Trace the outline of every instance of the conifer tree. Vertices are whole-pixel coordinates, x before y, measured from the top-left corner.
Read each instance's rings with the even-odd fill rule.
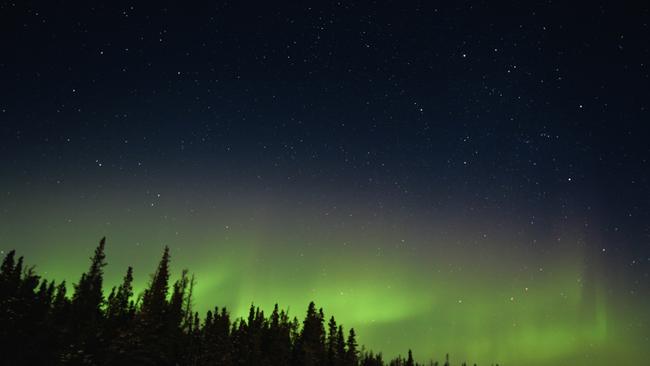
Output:
[[[19,276],[17,281],[15,274],[16,270],[15,257],[15,251],[13,250],[7,253],[0,268],[0,323],[9,325],[14,316],[11,310],[11,305],[16,301],[15,297],[19,284]],[[0,331],[0,335],[1,335],[8,331],[5,326],[0,328],[6,328]]]
[[[184,307],[187,300],[186,296],[189,285],[188,270],[183,270],[180,279],[175,282],[172,289],[172,294],[170,299],[167,313],[169,330],[174,331],[180,330],[182,328],[186,330],[189,326],[187,323],[191,322],[191,308],[190,311],[190,320],[187,320],[184,310]]]
[[[356,336],[355,332],[352,327],[349,332],[348,338],[346,344],[347,348],[346,355],[345,366],[356,366],[358,363],[358,354]]]
[[[339,361],[339,355],[337,352],[338,341],[337,336],[337,324],[333,315],[328,322],[327,347],[327,362],[328,366],[334,366],[338,365]]]
[[[63,355],[63,363],[70,364],[96,363],[101,356],[101,341],[103,326],[102,322],[104,317],[102,307],[104,299],[103,294],[103,269],[106,265],[105,258],[105,238],[102,238],[94,252],[89,270],[82,275],[78,283],[74,286],[75,290],[71,302],[71,311],[75,317],[74,321],[69,321],[70,333],[70,345]]]
[[[414,366],[414,362],[411,349],[409,349],[408,352],[408,354],[405,366]]]
[[[70,302],[66,295],[67,293],[66,282],[62,281],[56,288],[50,312],[50,328],[55,333],[51,335],[52,345],[52,349],[60,349],[63,344],[65,344],[65,340],[68,338],[69,328],[68,320],[70,319]]]
[[[272,312],[268,326],[265,331],[265,335],[262,343],[263,349],[263,354],[267,355],[267,361],[270,366],[282,366],[287,365],[290,359],[291,348],[290,331],[290,326],[288,322],[288,318],[284,312],[279,310],[278,304],[276,303]]]
[[[169,249],[166,245],[164,249],[163,255],[153,276],[150,284],[143,294],[141,311],[143,316],[151,318],[154,320],[162,320],[162,316],[166,309],[167,305],[167,296],[169,288],[169,264],[170,260]]]
[[[170,302],[168,300],[170,269],[170,258],[169,249],[166,245],[157,268],[152,277],[148,288],[144,291],[136,335],[137,343],[142,343],[147,346],[133,350],[138,361],[145,364],[170,365],[174,364],[174,358],[178,354],[177,339],[180,333],[180,323],[182,319],[182,314],[181,310],[185,283],[186,279],[182,278],[174,284],[174,290]]]
[[[222,308],[220,313],[219,308],[215,308],[213,320],[211,321],[209,327],[207,321],[204,327],[204,338],[206,342],[206,347],[207,353],[206,357],[208,365],[213,364],[225,365],[226,366],[232,365],[232,338],[230,316],[226,308]]]
[[[4,287],[0,287],[3,291],[0,295],[4,295],[4,291],[5,290],[4,285],[12,280],[14,276],[15,264],[15,250],[11,250],[6,254],[0,267],[0,286]]]
[[[123,321],[130,316],[133,310],[132,307],[131,298],[133,295],[132,281],[133,283],[133,271],[132,267],[128,267],[122,283],[117,289],[114,288],[109,297],[107,303],[107,308],[106,310],[108,319],[114,321]]]
[[[314,302],[310,302],[304,322],[302,330],[294,348],[294,364],[302,366],[323,366],[326,361],[326,354],[324,341],[325,337],[322,309],[317,312]]]
[[[15,258],[15,250],[11,250],[5,257],[1,266],[0,267],[0,306],[7,306],[9,302],[15,301],[15,296],[17,295],[21,282],[21,277],[23,269],[23,257],[20,257],[16,263]]]
[[[294,349],[300,337],[300,323],[297,317],[295,316],[294,316],[290,324],[290,335],[291,341],[294,346]]]
[[[53,300],[52,309],[52,313],[55,315],[61,315],[66,312],[69,301],[66,296],[67,292],[66,286],[66,282],[62,281],[56,288],[55,295]]]
[[[90,324],[95,326],[102,316],[101,308],[103,300],[103,294],[102,290],[103,280],[103,269],[106,265],[104,252],[105,244],[105,238],[102,238],[96,248],[93,256],[91,259],[91,265],[88,271],[82,275],[80,280],[75,287],[75,292],[72,299],[72,305],[75,316]]]
[[[345,365],[346,359],[346,347],[345,342],[346,342],[343,328],[340,324],[337,331],[336,341],[337,340],[336,352],[337,356],[337,365]]]
[[[18,263],[15,262],[15,251],[13,250],[6,255],[0,268],[0,325],[0,346],[2,351],[2,357],[8,364],[21,362],[22,354],[21,349],[17,348],[23,340],[24,332],[19,326],[24,315],[24,309],[21,309],[20,303],[22,299],[20,295],[22,264],[22,257],[18,259]]]

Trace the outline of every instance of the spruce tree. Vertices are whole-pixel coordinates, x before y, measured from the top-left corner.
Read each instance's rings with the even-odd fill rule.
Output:
[[[151,318],[153,320],[162,320],[162,314],[166,311],[167,303],[167,298],[169,287],[169,266],[170,260],[169,249],[166,245],[164,249],[163,255],[153,276],[150,284],[143,294],[141,311],[143,316]]]
[[[291,350],[290,330],[290,326],[287,315],[282,311],[279,310],[278,304],[275,304],[274,309],[271,315],[269,324],[262,344],[263,346],[263,353],[267,355],[268,362],[270,366],[284,366],[289,363]]]
[[[346,359],[346,349],[344,332],[343,328],[340,324],[337,331],[336,341],[337,340],[336,352],[337,356],[337,365],[345,365]]]
[[[70,330],[69,322],[70,316],[70,302],[66,295],[67,293],[66,282],[62,281],[56,288],[50,312],[50,320],[51,328],[54,333],[51,338],[54,349],[60,349],[63,344],[66,344],[66,340],[68,339]]]
[[[146,364],[169,365],[173,364],[173,356],[176,350],[170,342],[170,331],[174,330],[177,316],[170,317],[170,305],[167,299],[169,290],[170,264],[169,248],[165,247],[160,261],[148,287],[144,292],[135,336],[137,344],[145,345],[132,350],[134,359],[138,359],[139,363]]]
[[[101,308],[103,301],[103,294],[102,290],[103,280],[103,269],[106,265],[104,252],[105,244],[105,238],[102,238],[95,250],[88,272],[82,274],[80,281],[75,286],[75,292],[72,298],[72,306],[76,317],[83,319],[80,323],[84,323],[93,326],[97,326],[97,322],[102,318],[102,313]]]
[[[13,250],[6,255],[0,268],[0,325],[0,346],[2,351],[2,359],[8,364],[16,363],[20,362],[22,355],[22,347],[18,349],[23,341],[23,333],[19,325],[22,321],[23,314],[23,310],[20,305],[21,299],[19,295],[19,290],[21,286],[22,256],[18,261],[17,265],[15,261],[15,251]]]
[[[349,332],[348,338],[346,344],[347,348],[346,355],[345,366],[356,366],[358,363],[358,354],[356,336],[355,332],[352,327]]]
[[[414,362],[411,349],[409,349],[408,352],[407,360],[405,366],[414,366]]]
[[[78,283],[74,286],[75,290],[71,302],[71,314],[74,314],[75,319],[69,322],[71,340],[68,348],[62,356],[64,364],[73,364],[96,363],[101,356],[102,348],[102,331],[104,314],[102,310],[103,300],[103,269],[106,265],[105,258],[105,238],[102,238],[94,252],[89,270],[82,275]]]
[[[6,254],[0,267],[0,285],[10,281],[13,277],[14,272],[15,268],[15,250],[11,250]]]
[[[299,337],[294,348],[294,364],[302,366],[322,366],[326,364],[325,337],[322,309],[317,312],[314,302],[310,302],[305,319],[303,322],[303,327]]]
[[[106,310],[108,319],[113,322],[118,321],[124,321],[129,317],[133,310],[132,307],[131,298],[133,295],[132,281],[133,283],[133,271],[132,267],[128,267],[127,271],[120,286],[116,288],[114,288],[109,297],[107,303],[107,308]]]
[[[15,251],[13,250],[7,253],[0,268],[0,322],[3,324],[7,324],[7,326],[1,327],[0,332],[0,341],[4,341],[7,336],[6,334],[9,330],[8,327],[14,317],[12,310],[12,304],[16,302],[15,296],[19,285],[19,276],[17,281],[16,279],[15,272],[16,270],[15,259]]]
[[[339,355],[337,352],[338,341],[337,336],[337,324],[333,315],[328,322],[327,347],[327,362],[328,366],[334,366],[338,365]]]

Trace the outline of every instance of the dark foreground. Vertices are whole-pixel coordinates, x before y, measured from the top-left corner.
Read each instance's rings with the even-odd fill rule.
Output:
[[[105,240],[102,239],[96,249],[89,268],[72,287],[72,295],[68,296],[66,282],[55,283],[39,276],[11,251],[5,257],[0,270],[0,352],[3,365],[99,365],[278,366],[282,365],[299,366],[417,366],[409,349],[407,359],[400,357],[385,362],[381,356],[358,346],[354,329],[345,332],[332,316],[326,321],[323,311],[310,302],[303,323],[276,306],[270,316],[252,305],[247,319],[231,319],[226,308],[209,310],[203,320],[192,309],[192,294],[195,280],[186,271],[170,286],[170,251],[166,248],[148,287],[142,295],[134,296],[132,285],[132,268],[128,268],[121,285],[112,288],[108,296],[103,295],[103,268],[106,264],[104,250]],[[443,365],[449,365],[448,356]]]

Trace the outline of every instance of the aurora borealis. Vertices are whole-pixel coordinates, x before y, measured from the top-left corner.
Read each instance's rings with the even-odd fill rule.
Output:
[[[269,312],[276,302],[301,319],[310,300],[347,327],[356,328],[360,343],[391,358],[412,348],[417,360],[442,359],[449,352],[454,365],[464,361],[481,365],[579,365],[644,364],[650,357],[650,286],[650,152],[647,141],[648,100],[648,5],[640,10],[605,4],[584,10],[555,4],[504,6],[466,2],[452,6],[334,4],[330,6],[282,5],[249,6],[223,3],[185,8],[172,4],[45,6],[3,3],[0,7],[3,42],[12,55],[0,63],[0,185],[0,252],[15,249],[46,278],[77,282],[99,238],[107,236],[107,286],[118,284],[128,265],[134,266],[137,291],[145,287],[165,245],[170,247],[174,274],[187,267],[196,277],[195,308],[203,313],[215,306],[226,306],[237,316],[244,316],[252,302]]]
[[[157,210],[134,202],[128,194],[102,195],[81,206],[57,210],[67,218],[61,223],[52,222],[52,213],[36,214],[37,207],[15,211],[4,241],[40,243],[36,246],[25,246],[22,253],[50,277],[75,279],[87,263],[88,252],[94,244],[96,233],[120,232],[109,239],[107,278],[117,284],[126,266],[135,263],[138,288],[143,288],[156,263],[163,244],[172,246],[173,269],[191,268],[198,278],[197,309],[205,311],[215,304],[225,305],[241,316],[246,314],[251,301],[269,311],[276,301],[300,317],[311,298],[345,324],[353,324],[366,345],[392,356],[411,346],[420,356],[441,358],[444,353],[484,363],[494,359],[504,364],[543,364],[572,361],[578,364],[604,364],[623,357],[644,357],[638,348],[644,336],[642,328],[631,333],[626,325],[645,315],[642,302],[621,301],[615,297],[617,286],[625,286],[625,277],[608,275],[603,258],[589,258],[588,234],[573,227],[554,227],[555,236],[532,247],[511,245],[504,247],[504,242],[527,243],[526,236],[511,229],[492,230],[502,224],[480,216],[459,218],[450,213],[426,223],[420,221],[425,214],[409,218],[405,215],[368,221],[368,209],[348,202],[329,213],[315,210],[316,204],[305,199],[299,212],[290,215],[291,200],[259,197],[251,203],[240,197],[217,198],[218,205],[206,204],[183,209],[185,200],[166,199],[168,189],[162,188]],[[61,191],[55,195],[48,194],[54,207],[62,207],[78,193]],[[36,231],[18,224],[28,220],[43,229]],[[477,225],[469,234],[463,230],[468,219]],[[75,241],[50,241],[57,238],[75,237]],[[483,230],[490,234],[472,237]],[[220,207],[236,208],[226,213]],[[280,217],[272,217],[278,211],[285,213]],[[296,227],[282,229],[288,222]],[[47,245],[50,250],[44,251],[39,245]],[[415,340],[405,334],[418,334]],[[182,214],[165,216],[166,212]]]

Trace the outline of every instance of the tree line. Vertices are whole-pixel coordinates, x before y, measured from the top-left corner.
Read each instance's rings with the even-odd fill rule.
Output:
[[[217,307],[206,313],[202,320],[192,308],[195,280],[185,269],[177,281],[170,283],[170,254],[167,246],[147,287],[142,294],[135,296],[133,288],[133,269],[128,268],[120,285],[112,288],[106,297],[103,288],[103,270],[106,265],[104,237],[95,249],[89,268],[72,287],[70,295],[65,281],[58,283],[42,278],[13,251],[7,252],[0,269],[0,365],[85,365],[280,366],[423,366],[415,362],[410,349],[407,356],[384,361],[381,353],[373,353],[358,345],[354,329],[345,332],[332,315],[327,321],[324,314],[312,301],[302,322],[276,306],[269,316],[252,304],[247,318],[232,319],[227,309]],[[430,362],[432,366],[449,366],[448,354],[444,363]]]

